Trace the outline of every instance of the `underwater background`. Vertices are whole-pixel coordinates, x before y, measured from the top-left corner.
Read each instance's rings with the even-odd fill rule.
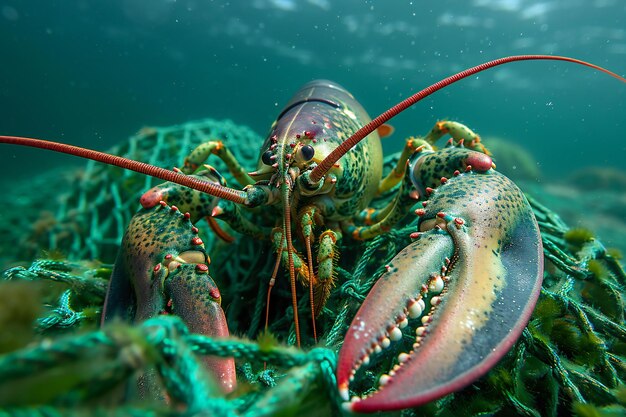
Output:
[[[200,223],[178,235],[183,209],[148,210],[136,215],[140,195],[160,180],[68,156],[0,144],[0,186],[5,194],[0,213],[0,415],[184,415],[221,413],[225,415],[338,415],[341,406],[336,383],[337,354],[359,306],[372,287],[415,230],[416,218],[411,213],[388,233],[364,242],[342,240],[335,284],[317,321],[300,320],[304,350],[284,348],[297,343],[290,283],[273,271],[277,255],[268,239],[238,237],[226,244],[231,228]],[[305,83],[316,78],[332,79],[349,89],[373,117],[420,89],[461,70],[500,57],[517,54],[555,54],[584,59],[626,76],[626,0],[470,0],[462,1],[252,0],[248,1],[170,0],[0,0],[0,134],[39,137],[107,151],[170,168],[181,163],[190,150],[210,138],[223,138],[245,169],[253,169],[263,136],[290,97]],[[438,120],[447,119],[467,124],[493,153],[497,166],[525,192],[540,229],[545,264],[541,292],[531,319],[513,349],[486,375],[460,391],[415,410],[402,410],[402,415],[626,416],[626,378],[625,275],[621,253],[626,253],[626,85],[602,73],[565,62],[537,61],[510,64],[468,78],[427,98],[390,122],[397,130],[383,141],[388,173],[407,136],[426,134]],[[118,268],[125,260],[144,259],[163,255],[158,247],[171,239],[162,230],[174,232],[178,242],[204,243],[213,261],[205,281],[213,301],[217,290],[232,339],[221,341],[186,333],[171,295],[180,274],[170,275],[168,257],[153,267],[152,277],[166,273],[152,306],[159,316],[142,324],[99,327],[109,280],[120,291],[109,293],[112,305],[137,296]],[[236,356],[239,391],[227,399],[210,387],[190,350],[205,355]],[[172,408],[150,400],[118,404],[114,390],[138,372],[157,370]],[[404,338],[381,362],[358,373],[351,388],[357,396],[370,391],[401,350],[423,340]],[[243,217],[262,226],[275,226],[275,213],[264,209]],[[144,229],[159,230],[132,247],[119,244],[126,229],[141,238]],[[209,162],[234,183],[223,162],[213,157]],[[206,267],[173,264],[183,271],[205,273]],[[530,260],[526,271],[536,270],[537,260],[522,254],[516,262]],[[309,300],[305,295],[296,310],[308,316]],[[371,202],[382,208],[392,197],[393,191]],[[403,335],[428,322],[422,317],[412,322]],[[268,307],[270,273],[278,278]],[[445,292],[451,295],[459,285],[452,280]],[[440,302],[428,296],[429,312]]]
[[[321,77],[339,82],[355,95],[373,117],[416,91],[455,72],[505,55],[538,53],[573,56],[626,75],[626,2],[622,0],[577,0],[547,1],[523,0],[415,1],[303,0],[197,1],[172,0],[50,1],[0,0],[0,133],[36,137],[105,150],[121,142],[145,125],[165,126],[201,118],[230,119],[263,135],[286,102],[303,83]],[[498,165],[527,191],[568,220],[571,225],[590,227],[609,245],[625,248],[622,236],[626,231],[626,86],[600,72],[562,62],[528,62],[511,64],[485,72],[438,92],[391,121],[397,132],[383,141],[387,153],[400,150],[406,136],[425,134],[439,118],[464,122],[482,136],[488,148],[492,142]],[[84,162],[76,158],[2,145],[0,173],[2,188],[60,166],[83,166]],[[517,159],[524,150],[531,159]],[[493,137],[504,140],[496,149]]]

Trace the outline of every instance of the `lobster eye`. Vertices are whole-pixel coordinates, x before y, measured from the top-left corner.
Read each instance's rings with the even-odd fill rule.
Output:
[[[269,150],[267,150],[267,151],[263,153],[261,159],[264,164],[270,166],[272,165],[272,159],[273,153]]]
[[[304,160],[307,161],[311,160],[314,157],[315,151],[313,147],[309,145],[305,145],[301,147],[301,153]]]

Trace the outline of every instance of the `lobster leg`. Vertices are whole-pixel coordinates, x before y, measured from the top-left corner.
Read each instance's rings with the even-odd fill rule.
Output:
[[[338,256],[337,243],[341,238],[341,233],[331,229],[327,229],[319,235],[319,245],[316,257],[317,265],[317,274],[310,274],[310,282],[312,306],[311,310],[314,312],[314,316],[318,316],[329,298],[331,289],[334,287],[335,279],[335,266]],[[312,256],[310,252],[310,242],[314,239],[313,226],[324,224],[320,211],[316,206],[311,205],[303,208],[299,214],[300,219],[301,231],[307,246],[308,269],[313,272]]]
[[[482,144],[479,136],[465,125],[454,121],[448,121],[444,120],[436,123],[429,133],[423,138],[427,143],[432,144],[436,143],[440,138],[448,134],[454,139],[455,143],[464,143],[464,146],[476,151],[491,155]]]
[[[220,200],[211,212],[211,216],[214,218],[225,221],[232,229],[240,233],[258,240],[265,240],[270,234],[271,230],[267,227],[263,227],[253,222],[244,216],[241,207],[227,200]]]
[[[319,246],[317,254],[318,274],[318,281],[315,290],[315,315],[319,315],[330,296],[330,293],[335,284],[335,277],[336,273],[335,266],[339,255],[337,246],[337,242],[341,239],[341,233],[328,229],[321,234],[319,240]]]
[[[118,317],[137,323],[159,314],[176,313],[195,331],[217,337],[228,336],[228,329],[224,314],[219,305],[219,292],[208,274],[208,260],[202,240],[197,235],[198,231],[191,222],[189,213],[182,214],[178,209],[163,203],[148,209],[142,209],[132,218],[123,240],[114,268],[105,302],[102,322],[109,322]],[[212,370],[224,392],[232,391],[235,383],[234,359],[204,358],[207,368]],[[160,397],[160,392],[151,391],[144,394]]]
[[[459,144],[489,155],[489,153],[480,141],[480,137],[465,125],[452,121],[438,121],[424,138],[408,138],[395,166],[389,174],[381,180],[378,189],[378,195],[387,192],[400,183],[405,176],[408,161],[415,152],[433,151],[433,145],[442,137],[449,134],[455,144]],[[406,205],[398,205],[398,201],[402,198],[402,188],[397,196],[386,206],[379,210],[367,209],[360,213],[359,219],[369,226],[379,224],[372,230],[361,229],[356,233],[358,238],[365,236],[372,237],[385,231],[384,225],[393,224],[398,217],[404,217],[407,209],[413,204],[410,200]],[[422,197],[419,191],[412,187],[404,188],[411,198],[416,200]],[[388,216],[394,212],[399,213],[395,216]],[[482,167],[483,171],[492,167]]]
[[[281,262],[285,267],[289,266],[287,244],[282,228],[277,227],[272,230],[271,237],[274,247],[275,252],[281,256]],[[292,254],[295,273],[297,278],[302,284],[307,286],[310,278],[310,273],[308,265],[304,260],[299,253],[295,252]]]
[[[449,147],[434,153],[417,154],[411,164],[411,176],[417,189],[425,189],[430,198],[423,209],[417,210],[421,236],[392,260],[387,271],[373,287],[350,326],[340,353],[337,375],[340,392],[347,399],[351,380],[361,367],[370,364],[383,373],[378,390],[363,398],[355,397],[348,407],[353,411],[368,412],[418,406],[466,386],[489,370],[511,347],[522,331],[530,316],[540,290],[543,270],[542,248],[538,227],[531,210],[521,191],[507,178],[491,169],[461,173],[453,168],[473,163],[482,169],[491,164],[489,156],[458,147]],[[390,363],[376,364],[377,359],[388,359],[392,350],[397,358]],[[454,176],[442,178],[441,172],[451,168]]]
[[[345,232],[357,240],[364,240],[369,239],[387,232],[405,217],[410,208],[415,205],[421,194],[415,190],[409,175],[405,175],[407,171],[408,160],[405,160],[402,172],[404,178],[393,200],[386,206],[379,210],[367,209],[361,213],[361,219],[367,225],[361,226],[356,226],[351,222],[343,222],[342,226]],[[413,149],[413,140],[409,140],[404,150]],[[395,176],[395,168],[391,174],[384,179],[383,182]],[[421,147],[414,149],[423,149]]]
[[[372,224],[361,226],[356,226],[351,222],[342,222],[342,229],[354,239],[359,240],[367,240],[390,231],[392,227],[405,217],[409,208],[415,204],[418,197],[415,194],[408,192],[410,184],[403,184],[391,204],[380,211],[370,211],[366,216],[365,221]]]
[[[208,194],[199,192],[190,188],[171,182],[166,182],[156,186],[144,193],[140,199],[141,206],[147,209],[156,206],[162,201],[177,207],[183,212],[187,212],[191,215],[190,220],[194,224],[202,218],[211,214],[214,208],[217,206],[219,199]],[[197,170],[193,177],[225,186],[227,182],[216,169],[206,164],[201,170]]]
[[[218,156],[226,165],[233,176],[241,186],[247,186],[255,183],[255,180],[250,177],[247,172],[224,143],[218,140],[214,140],[202,144],[195,148],[184,161],[184,165],[182,171],[186,174],[194,174],[199,167],[204,164],[211,154]]]
[[[418,149],[422,149],[425,147],[429,150],[433,150],[429,143],[424,140],[416,138],[409,138],[405,143],[405,145],[396,164],[396,165],[388,175],[380,181],[377,194],[380,195],[390,190],[405,178],[406,168],[408,160]],[[369,222],[373,223],[381,219],[374,218]]]

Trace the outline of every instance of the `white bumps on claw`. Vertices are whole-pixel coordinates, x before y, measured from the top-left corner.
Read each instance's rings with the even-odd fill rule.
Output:
[[[441,296],[439,296],[443,291],[448,280],[448,276],[443,276],[447,271],[447,267],[443,266],[441,275],[437,274],[431,275],[427,285],[422,284],[421,293],[414,298],[410,298],[407,302],[403,313],[395,317],[396,324],[388,328],[384,335],[380,335],[377,343],[373,343],[370,349],[367,351],[359,362],[357,367],[361,365],[369,366],[371,353],[379,353],[390,346],[392,341],[400,341],[403,337],[402,329],[408,326],[408,319],[420,319],[422,325],[416,328],[415,333],[415,340],[413,344],[413,350],[409,353],[401,352],[397,357],[398,363],[386,374],[382,374],[379,379],[379,386],[382,387],[388,384],[393,378],[396,372],[405,363],[410,360],[410,356],[415,350],[419,348],[423,339],[427,331],[427,327],[432,320],[432,316],[429,314],[424,315],[426,309],[426,305],[423,297],[427,297],[429,304],[434,307],[441,303]],[[343,403],[345,409],[350,410],[353,403],[362,399],[357,396],[350,398],[350,402]],[[348,391],[340,389],[340,394],[345,401],[348,401]],[[355,369],[350,376],[350,381],[354,381]],[[448,258],[445,263],[449,263]],[[428,298],[430,292],[432,296]]]
[[[387,374],[382,374],[379,379],[379,385],[382,386],[386,385],[391,379],[391,377]]]
[[[390,332],[389,338],[393,341],[397,341],[402,339],[402,334],[401,330],[397,327],[394,326]]]
[[[339,392],[340,396],[344,401],[348,401],[349,399],[349,389],[347,385],[345,385],[340,387],[339,388]]]
[[[443,290],[444,286],[444,282],[441,276],[437,275],[437,276],[432,277],[430,281],[428,286],[428,290],[437,294],[438,294]]]
[[[425,307],[424,301],[423,301],[421,297],[417,300],[413,300],[409,302],[408,309],[409,317],[413,319],[418,318],[422,314]]]
[[[390,346],[390,342],[391,342],[389,338],[388,337],[384,337],[381,342],[380,345],[381,343],[382,348],[388,348]]]

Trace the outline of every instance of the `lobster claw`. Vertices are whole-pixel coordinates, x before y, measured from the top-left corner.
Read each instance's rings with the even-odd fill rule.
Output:
[[[418,210],[420,237],[394,258],[368,295],[350,326],[340,353],[337,374],[339,389],[344,399],[348,399],[350,386],[360,368],[370,365],[375,373],[382,373],[379,388],[370,395],[356,396],[345,406],[355,412],[371,412],[419,406],[462,388],[486,373],[512,347],[528,321],[539,294],[543,272],[542,246],[537,223],[523,194],[509,179],[491,169],[485,172],[467,172],[445,180],[431,195],[425,210]],[[441,150],[434,158],[445,159],[447,150]],[[433,176],[426,163],[422,168],[426,174]],[[370,392],[372,387],[360,387]]]
[[[168,302],[168,313],[177,315],[186,323],[190,332],[219,338],[229,336],[228,326],[224,312],[221,307],[221,296],[218,288],[208,273],[208,267],[201,263],[195,265],[187,263],[180,266],[164,280],[164,293]],[[236,376],[234,362],[232,358],[225,359],[213,357],[203,357],[202,361],[209,372],[213,375],[220,386],[222,391],[226,393],[231,392],[235,387]]]
[[[208,258],[202,241],[197,234],[198,230],[191,223],[188,214],[183,214],[174,206],[168,206],[164,202],[148,209],[142,209],[134,215],[126,232],[114,267],[105,302],[102,322],[108,322],[118,317],[130,322],[139,323],[158,314],[175,314],[181,317],[192,332],[218,337],[225,337],[229,334],[225,315],[220,306],[221,299],[219,291],[208,273]],[[207,357],[202,360],[212,373],[224,392],[231,392],[235,385],[235,368],[233,359]],[[150,382],[142,385],[150,387],[142,395],[161,396]]]

